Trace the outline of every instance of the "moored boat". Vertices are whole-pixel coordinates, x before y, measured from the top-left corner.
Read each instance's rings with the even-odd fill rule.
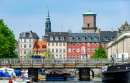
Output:
[[[129,65],[128,64],[124,64],[122,65],[108,66],[102,68],[103,72],[102,70],[102,83],[128,83],[129,77]]]

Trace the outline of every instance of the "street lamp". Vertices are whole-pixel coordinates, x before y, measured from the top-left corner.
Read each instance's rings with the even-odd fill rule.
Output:
[[[37,55],[37,61],[38,59],[38,39],[39,39],[37,35],[36,37],[36,43]]]

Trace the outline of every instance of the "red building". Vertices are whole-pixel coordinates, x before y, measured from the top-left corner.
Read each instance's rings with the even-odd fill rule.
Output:
[[[97,33],[70,33],[68,37],[67,46],[67,58],[72,59],[81,59],[88,58],[89,59],[93,54],[94,52],[95,54],[95,49],[99,46],[100,42],[99,38],[99,34]]]

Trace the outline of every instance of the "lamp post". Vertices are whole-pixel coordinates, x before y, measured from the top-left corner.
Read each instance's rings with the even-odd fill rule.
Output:
[[[37,63],[38,61],[38,39],[39,39],[37,35],[36,37],[36,43],[37,55]]]

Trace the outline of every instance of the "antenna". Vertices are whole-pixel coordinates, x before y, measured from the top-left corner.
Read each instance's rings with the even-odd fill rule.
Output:
[[[30,30],[31,31],[32,31],[31,28],[31,24],[29,24]]]

